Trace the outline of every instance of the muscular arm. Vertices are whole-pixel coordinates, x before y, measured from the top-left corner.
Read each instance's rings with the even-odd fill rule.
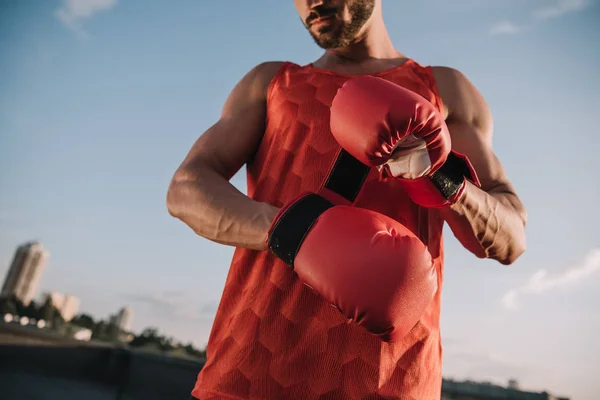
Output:
[[[229,95],[223,107],[220,119],[204,133],[197,140],[175,173],[170,184],[167,195],[167,206],[170,214],[182,221],[198,234],[212,241],[222,244],[259,250],[266,250],[265,243],[270,226],[278,209],[266,203],[256,202],[236,189],[229,181],[252,155],[260,143],[265,127],[266,97],[269,84],[281,64],[273,62],[259,65],[246,74]]]
[[[525,237],[526,211],[515,191],[508,179],[501,163],[492,150],[492,139],[493,123],[490,111],[483,98],[474,86],[458,71],[443,67],[435,67],[434,73],[445,108],[446,120],[451,136],[453,149],[468,156],[477,173],[481,183],[481,189],[469,182],[463,196],[456,204],[442,211],[443,216],[457,238],[465,248],[478,257],[494,259],[505,265],[511,264],[525,251],[526,243]]]

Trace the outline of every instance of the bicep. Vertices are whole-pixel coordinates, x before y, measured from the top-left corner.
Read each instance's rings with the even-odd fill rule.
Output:
[[[489,137],[490,135],[482,131],[477,127],[470,123],[451,119],[447,123],[451,136],[453,150],[459,153],[466,155],[473,166],[481,184],[481,189],[488,192],[499,189],[511,185],[501,162],[493,150]]]
[[[277,63],[265,63],[256,67],[249,72],[238,82],[225,101],[219,120],[205,131],[195,142],[181,165],[180,169],[188,174],[192,174],[201,167],[208,167],[227,179],[231,178],[251,157],[260,143],[265,129],[266,105],[266,98],[269,84],[281,64]]]
[[[499,186],[510,185],[502,165],[492,148],[493,120],[491,112],[484,98],[471,82],[459,71],[444,67],[435,67],[434,72],[439,92],[445,107],[447,116],[446,122],[450,132],[453,150],[467,156],[472,164],[481,183],[481,188],[486,191],[493,190]]]
[[[481,94],[469,80],[460,72],[450,68],[438,67],[435,71],[439,91],[446,108],[447,116],[447,124],[450,132],[453,150],[467,156],[472,164],[481,184],[481,189],[493,196],[500,202],[516,211],[525,224],[526,218],[526,211],[509,179],[501,162],[495,153],[492,146],[493,126],[493,119],[489,107]]]

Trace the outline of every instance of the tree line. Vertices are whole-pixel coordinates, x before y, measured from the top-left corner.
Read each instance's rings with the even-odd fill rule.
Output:
[[[174,356],[181,356],[199,359],[205,359],[206,354],[205,350],[199,350],[191,343],[183,344],[170,337],[160,333],[158,329],[154,327],[145,328],[141,333],[137,334],[121,331],[118,326],[106,320],[96,320],[91,315],[83,313],[77,315],[70,321],[66,322],[59,311],[52,303],[50,298],[39,304],[33,301],[26,305],[16,296],[0,298],[0,316],[7,314],[38,320],[45,320],[49,325],[49,329],[68,335],[78,328],[86,328],[92,332],[91,340],[125,344],[133,348],[170,354]]]
[[[58,326],[64,324],[64,319],[59,311],[52,303],[51,299],[49,298],[43,303],[39,304],[32,300],[27,306],[18,298],[15,296],[6,297],[0,298],[0,315],[7,315],[5,314],[17,315],[21,317],[26,317],[30,319],[43,320],[54,326]]]

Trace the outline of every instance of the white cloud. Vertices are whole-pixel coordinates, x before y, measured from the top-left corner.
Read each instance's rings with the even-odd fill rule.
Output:
[[[521,31],[523,29],[522,28],[509,21],[502,21],[493,26],[490,30],[490,33],[494,35],[506,35],[515,34]]]
[[[503,305],[507,308],[512,309],[517,309],[517,299],[519,294],[518,290],[514,289],[508,292],[503,296],[502,301]]]
[[[444,363],[444,374],[446,378],[463,379],[476,379],[482,381],[493,382],[500,385],[504,384],[512,377],[523,377],[532,373],[536,369],[531,366],[527,366],[496,353],[488,350],[473,350],[461,346],[461,348],[449,349],[445,350]]]
[[[193,299],[185,293],[181,292],[172,291],[169,292],[126,294],[124,296],[127,300],[147,307],[155,315],[157,319],[167,320],[178,319],[190,320],[205,319],[210,319],[215,316],[218,302],[212,301],[199,304]]]
[[[532,12],[532,20],[540,22],[546,20],[561,17],[567,14],[581,12],[589,8],[592,4],[593,0],[558,0],[552,5],[537,9]],[[493,35],[513,35],[521,32],[527,29],[523,26],[517,25],[509,21],[501,21],[491,27],[489,33]]]
[[[86,37],[86,34],[81,25],[82,21],[90,18],[96,13],[108,10],[115,6],[118,0],[62,0],[62,6],[57,9],[55,15],[63,24],[80,36]]]
[[[540,294],[554,290],[568,287],[583,281],[599,271],[600,271],[600,249],[594,249],[588,253],[582,263],[571,267],[558,274],[553,275],[549,275],[547,271],[543,269],[533,274],[525,284],[515,289],[510,290],[503,296],[502,301],[503,305],[509,309],[517,309],[519,297],[525,294]]]
[[[535,10],[533,14],[535,18],[540,19],[545,19],[556,18],[564,15],[569,13],[580,12],[588,8],[591,4],[591,0],[560,0],[555,5],[542,8]]]

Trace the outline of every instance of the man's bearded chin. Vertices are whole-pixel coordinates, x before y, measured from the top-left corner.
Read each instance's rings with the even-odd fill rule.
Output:
[[[365,23],[369,20],[373,12],[375,4],[375,0],[356,0],[349,5],[349,11],[351,18],[349,23],[344,22],[341,18],[337,18],[332,25],[322,27],[317,32],[308,27],[307,28],[313,39],[317,45],[324,49],[341,48],[351,45],[356,39]]]
[[[344,32],[343,26],[339,25],[328,27],[323,28],[318,32],[308,29],[313,39],[318,46],[324,49],[329,49],[345,47],[351,44],[353,38],[349,38]]]

